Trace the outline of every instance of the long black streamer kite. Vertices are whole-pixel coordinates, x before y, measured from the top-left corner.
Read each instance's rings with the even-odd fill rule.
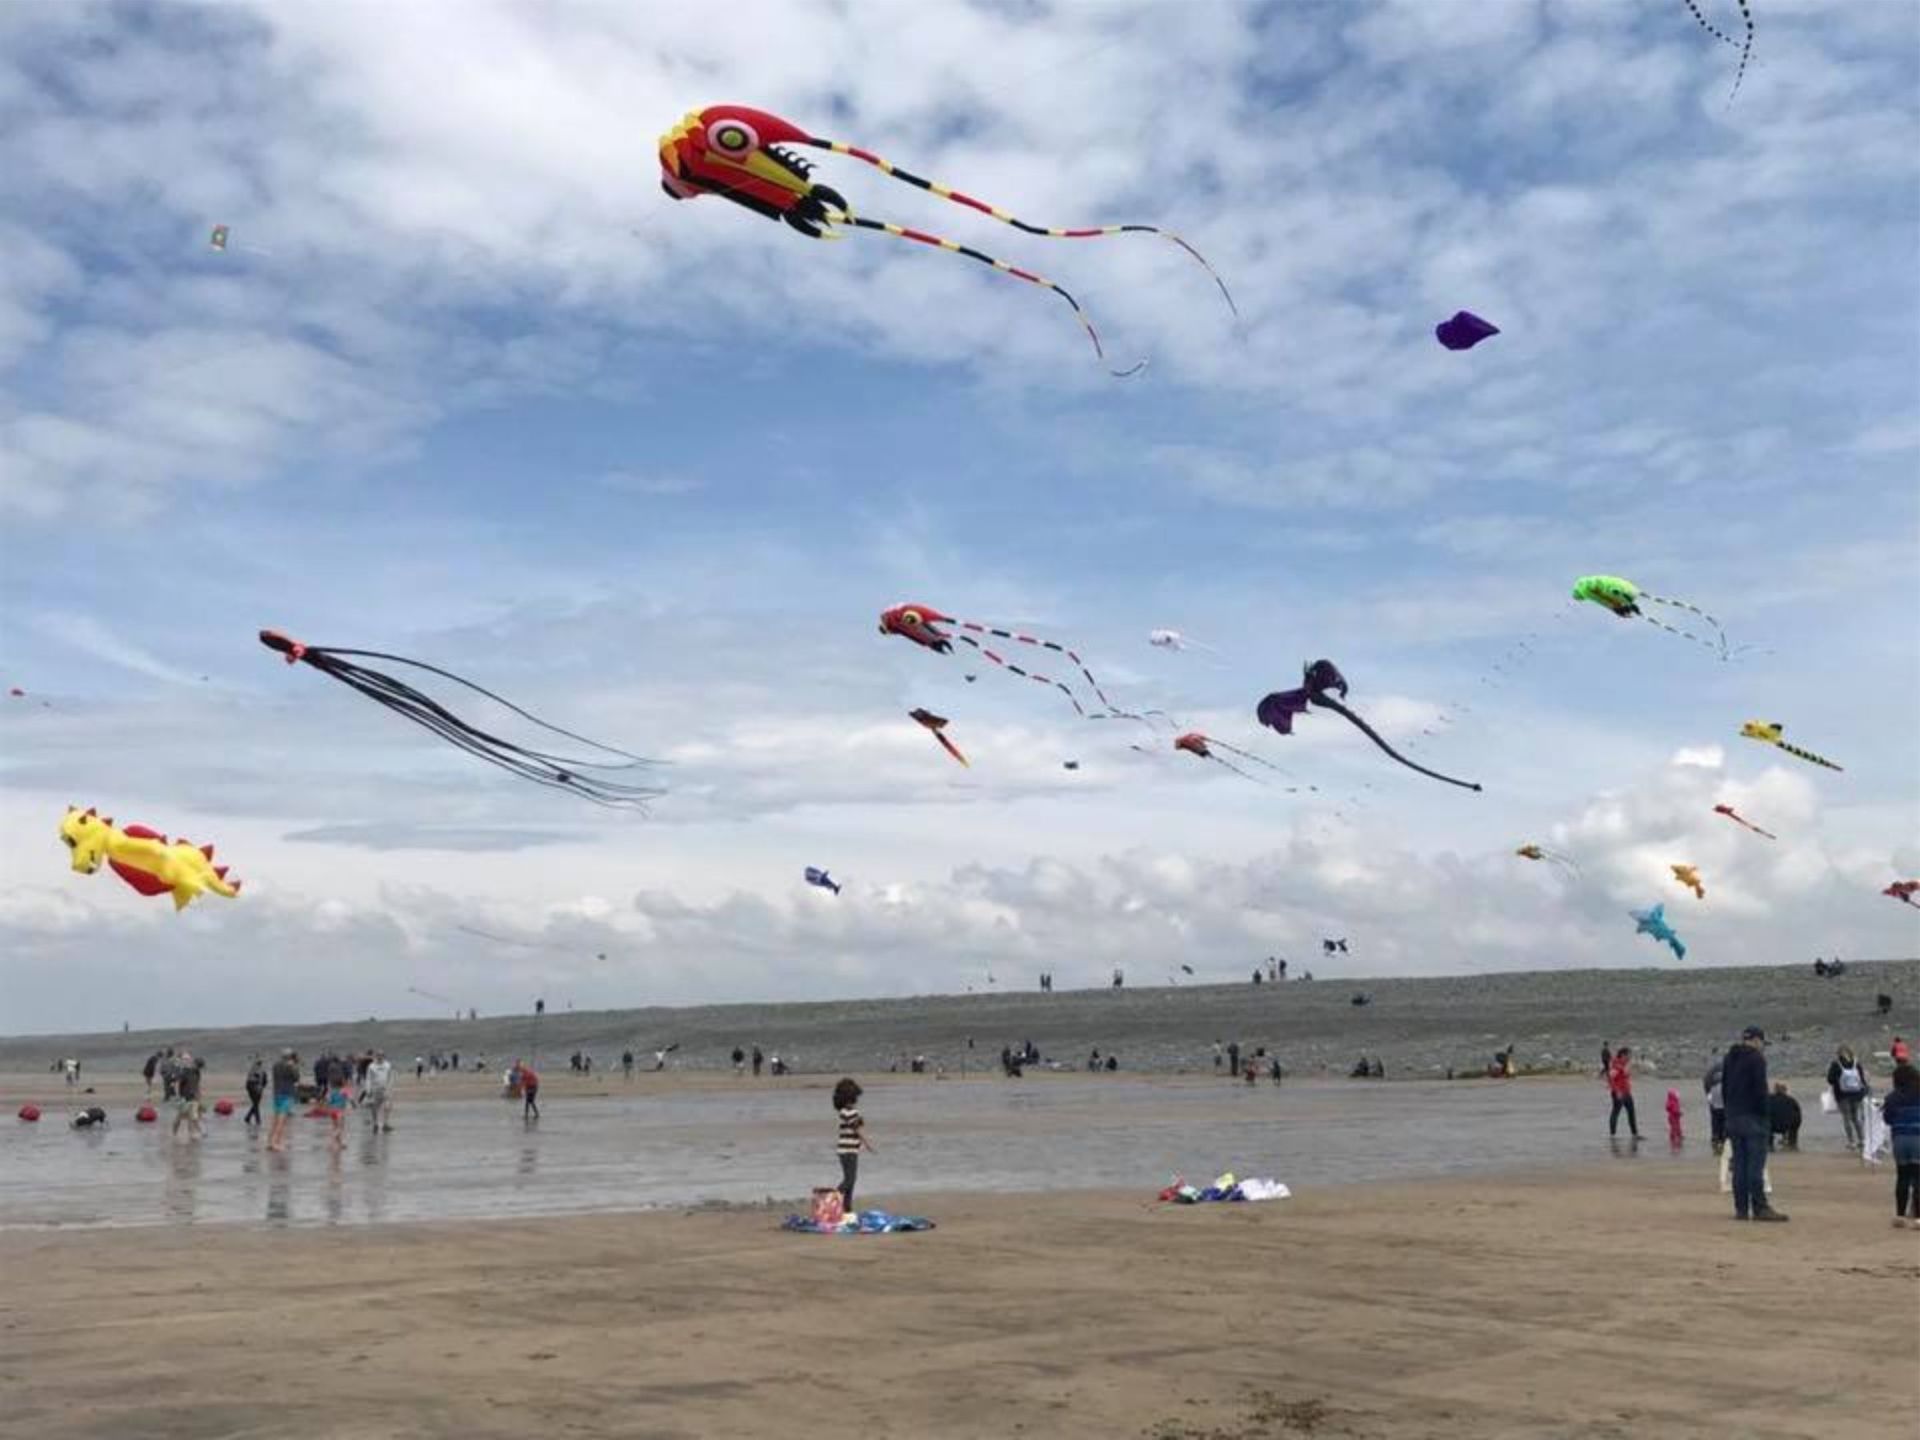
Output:
[[[259,632],[260,643],[284,657],[288,664],[306,663],[481,760],[542,785],[562,790],[608,807],[644,809],[646,802],[665,793],[660,787],[617,782],[587,772],[634,770],[658,763],[552,725],[484,687],[431,664],[386,652],[305,645],[273,629]],[[360,664],[363,659],[405,666],[445,679],[500,705],[535,726],[585,746],[607,759],[572,758],[523,746],[494,735],[466,721],[406,681]]]

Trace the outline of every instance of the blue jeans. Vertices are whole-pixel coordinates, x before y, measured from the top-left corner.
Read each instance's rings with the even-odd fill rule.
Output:
[[[1766,1120],[1743,1116],[1729,1119],[1731,1148],[1730,1175],[1735,1215],[1740,1218],[1763,1213],[1769,1208],[1764,1189],[1764,1172],[1769,1143],[1769,1127]]]

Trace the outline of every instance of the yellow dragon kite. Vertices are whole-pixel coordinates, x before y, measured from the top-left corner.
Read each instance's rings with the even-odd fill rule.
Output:
[[[171,893],[177,911],[206,890],[230,899],[238,895],[241,881],[227,879],[227,866],[213,864],[213,846],[196,847],[184,839],[170,842],[166,836],[138,824],[118,829],[110,817],[100,817],[92,806],[83,812],[71,805],[61,823],[60,834],[72,853],[72,870],[84,874],[95,874],[103,860],[130,886],[147,897]]]

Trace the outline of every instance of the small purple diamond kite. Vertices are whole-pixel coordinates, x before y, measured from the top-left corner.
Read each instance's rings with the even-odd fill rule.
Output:
[[[1456,351],[1469,349],[1486,339],[1500,333],[1499,328],[1471,312],[1461,311],[1437,326],[1435,332],[1438,339],[1445,348]]]

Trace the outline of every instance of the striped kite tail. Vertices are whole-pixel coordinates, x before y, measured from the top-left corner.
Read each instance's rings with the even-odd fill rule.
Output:
[[[1844,768],[1819,755],[1782,740],[1776,743],[1789,754],[1820,766],[1842,772]]]
[[[957,633],[953,637],[971,646],[988,660],[1013,674],[1059,690],[1082,718],[1087,718],[1087,713],[1076,695],[1065,683],[1036,671],[1029,670],[1005,658],[972,636]],[[983,626],[966,622],[955,622],[962,627],[1010,638],[1018,638],[1005,631],[992,631]],[[1042,642],[1027,641],[1036,645]]]
[[[1142,224],[1130,224],[1075,228],[1046,227],[1027,222],[998,207],[898,167],[873,152],[841,142],[815,137],[805,143],[863,161],[893,178],[985,215],[1028,234],[1048,238],[1086,239],[1129,233],[1145,233],[1157,235],[1180,247],[1202,266],[1213,279],[1234,316],[1240,318],[1237,306],[1224,280],[1204,255],[1181,236],[1157,226]]]
[[[1089,316],[1074,296],[1062,286],[1044,277],[947,238],[891,223],[845,214],[841,222],[855,227],[879,232],[963,255],[1007,275],[1047,289],[1060,296],[1070,307],[1085,331],[1099,359],[1105,361],[1104,346]],[[1108,369],[1115,378],[1127,378],[1145,368],[1146,361],[1142,360],[1124,369]]]
[[[1716,639],[1710,640],[1644,612],[1638,612],[1640,618],[1664,630],[1714,651],[1724,660],[1728,658],[1728,643],[1723,629],[1717,619],[1698,607],[1687,602],[1643,592],[1639,598],[1645,601],[1685,612],[1698,617],[1714,630]]]

